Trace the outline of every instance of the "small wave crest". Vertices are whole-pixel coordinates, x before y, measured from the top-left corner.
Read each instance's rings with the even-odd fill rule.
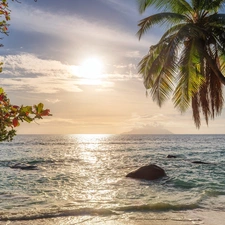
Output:
[[[223,190],[219,190],[207,189],[209,190],[204,190],[203,193],[203,195],[211,197],[216,197],[221,195],[225,195],[225,191]]]
[[[0,221],[16,221],[31,220],[44,219],[61,217],[78,216],[82,216],[86,215],[91,216],[104,216],[115,215],[117,214],[109,209],[103,209],[83,208],[79,208],[81,209],[65,210],[61,210],[57,212],[38,212],[34,214],[33,212],[28,213],[27,211],[26,214],[21,213],[17,213],[16,215],[13,213],[9,215],[0,215]]]
[[[144,211],[149,212],[153,212],[168,211],[173,210],[177,211],[182,210],[187,210],[199,208],[199,206],[197,203],[187,204],[179,204],[161,203],[157,203],[153,204],[145,204],[141,205],[127,206],[118,208],[116,211],[133,212],[142,212]]]
[[[0,167],[11,167],[17,164],[26,164],[38,166],[40,165],[41,166],[58,165],[70,164],[71,163],[77,162],[80,160],[76,159],[71,159],[67,158],[61,159],[50,159],[52,158],[44,159],[39,158],[37,159],[30,159],[26,160],[22,159],[18,160],[19,159],[13,160],[0,160]]]

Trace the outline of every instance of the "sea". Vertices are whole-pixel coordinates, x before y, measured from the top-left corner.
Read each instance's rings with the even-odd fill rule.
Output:
[[[113,135],[105,134],[91,135],[19,135],[11,142],[0,142],[0,224],[29,224],[36,225],[43,224],[47,225],[98,224],[122,225],[127,224],[172,224],[198,224],[221,225],[225,224],[225,135]],[[126,177],[128,173],[148,164],[154,164],[164,169],[167,176],[154,181],[138,180]],[[168,154],[177,158],[167,158]],[[29,166],[25,170],[22,166]],[[195,161],[203,163],[192,163]]]

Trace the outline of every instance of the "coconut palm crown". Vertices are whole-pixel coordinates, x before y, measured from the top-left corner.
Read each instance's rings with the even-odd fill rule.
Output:
[[[223,106],[223,85],[225,85],[225,14],[219,13],[225,1],[218,0],[138,0],[140,14],[143,13],[148,7],[153,6],[161,12],[147,17],[140,21],[138,34],[139,39],[154,25],[163,25],[168,28],[157,44],[151,46],[147,55],[142,58],[138,65],[139,72],[143,77],[145,87],[148,93],[151,94],[153,100],[160,106],[168,99],[172,97],[174,104],[181,112],[185,112],[192,105],[193,117],[196,127],[200,129],[201,121],[200,115],[203,114],[207,124],[209,119],[221,114]]]

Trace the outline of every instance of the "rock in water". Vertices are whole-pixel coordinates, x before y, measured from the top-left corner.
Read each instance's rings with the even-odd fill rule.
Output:
[[[167,158],[177,158],[177,156],[173,155],[169,155],[171,154],[167,155]]]
[[[164,170],[158,166],[153,164],[152,164],[145,166],[141,167],[138,169],[126,175],[126,177],[135,178],[133,179],[138,179],[153,180],[161,178],[165,176],[166,176],[166,174]]]
[[[37,166],[28,164],[20,163],[16,163],[18,164],[11,165],[10,168],[14,169],[29,170],[37,170],[38,169]]]
[[[211,163],[200,161],[192,161],[192,163],[199,164],[211,164]]]

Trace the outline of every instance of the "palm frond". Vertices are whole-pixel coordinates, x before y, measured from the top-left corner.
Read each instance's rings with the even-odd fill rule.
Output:
[[[224,4],[224,0],[204,0],[199,2],[202,2],[202,6],[204,9],[214,13],[217,13],[218,11],[218,9],[222,8],[222,7]]]
[[[177,53],[178,45],[171,41],[166,39],[156,45],[151,47],[148,55],[147,55],[140,61],[139,66],[139,73],[141,73],[144,80],[144,84],[146,89],[150,89],[150,93],[154,101],[156,101],[159,106],[161,106],[165,100],[169,98],[171,92],[173,91],[174,87],[173,82],[174,84],[174,77],[175,71],[177,67]],[[170,38],[171,39],[175,38],[172,35]]]
[[[209,28],[209,32],[212,40],[212,38],[215,40],[216,44],[215,44],[218,51],[219,52],[222,54],[225,54],[225,29],[224,27],[220,27],[214,26],[210,29]]]
[[[179,63],[179,68],[180,68],[178,76],[179,78],[178,83],[173,96],[174,106],[180,110],[181,112],[185,112],[189,106],[192,98],[198,91],[198,90],[205,80],[204,76],[201,75],[203,70],[202,67],[203,67],[202,62],[199,61],[199,53],[196,49],[196,44],[195,40],[189,40],[183,48],[182,52],[181,53],[180,52],[181,56]]]
[[[151,90],[150,89],[153,101],[157,102],[157,104],[161,107],[164,102],[170,97],[170,95],[174,89],[174,75],[170,71],[165,68],[162,68],[162,69],[158,75]]]
[[[152,76],[150,74],[149,76],[148,70],[149,72],[153,59],[153,58],[151,54],[146,54],[148,55],[144,56],[142,60],[140,61],[138,65],[139,69],[138,73],[143,75],[142,76],[144,81],[144,85],[146,89],[146,90],[151,88],[153,85],[153,80],[154,80]]]
[[[168,2],[168,3],[170,6],[171,11],[176,13],[185,14],[192,12],[193,10],[192,6],[185,0],[171,0],[169,1]]]
[[[197,93],[192,97],[192,113],[195,124],[198,129],[200,128],[201,124],[200,111],[201,113],[200,109],[199,105],[200,107],[199,95]]]
[[[192,102],[193,116],[197,128],[199,128],[200,124],[200,113],[198,116],[198,114],[201,110],[206,122],[206,124],[208,124],[209,118],[214,119],[215,115],[220,115],[222,111],[224,99],[223,98],[222,89],[222,85],[219,79],[209,66],[209,65],[206,64],[206,74],[207,74],[206,78],[206,82],[200,87],[198,92],[195,94],[193,99],[191,100],[195,102]],[[198,100],[198,105],[196,105],[196,97]]]
[[[209,26],[224,27],[225,25],[225,14],[213,14],[209,16],[208,15],[207,22]]]
[[[163,35],[160,40],[161,41],[165,39],[169,36],[175,34],[173,33],[177,32],[185,26],[186,26],[186,23],[180,23],[182,24],[178,24],[173,26],[166,31]]]
[[[160,24],[168,23],[168,24],[172,23],[172,24],[181,22],[185,20],[187,18],[183,15],[174,13],[166,13],[168,12],[164,13],[155,14],[151,16],[147,17],[140,21],[138,25],[140,28],[138,32],[137,31],[137,35],[139,38],[140,39],[145,32],[150,29],[153,25]]]
[[[210,102],[211,106],[210,113],[212,120],[215,116],[216,115],[220,115],[222,111],[223,107],[223,103],[224,101],[223,96],[222,85],[219,79],[214,72],[210,69],[210,74],[208,82],[209,90]]]
[[[160,56],[160,52],[164,49],[166,48],[167,44],[165,41],[164,43],[160,43],[151,47],[148,54],[139,62],[138,67],[138,72],[143,75],[142,76],[144,81],[144,84],[146,89],[150,89],[153,85],[155,78],[156,74],[157,76],[158,71],[160,71],[162,66],[162,60]]]
[[[174,43],[170,41],[170,44],[160,52],[160,55],[162,63],[161,64],[160,71],[158,71],[157,75],[152,87],[151,92],[153,100],[157,102],[157,104],[161,107],[164,102],[170,97],[170,95],[174,89],[174,83],[177,66],[177,52],[178,46],[174,45]]]
[[[199,96],[199,103],[198,107],[202,109],[202,112],[205,118],[206,123],[208,126],[208,122],[210,115],[211,117],[210,102],[210,97],[208,93],[209,91],[209,85],[208,81],[209,75],[207,71],[206,81],[199,89],[198,93],[197,93]]]
[[[145,8],[147,8],[154,5],[157,0],[137,0],[139,8],[139,12],[142,13],[147,9]]]
[[[225,54],[221,54],[219,57],[219,62],[220,68],[223,74],[224,73],[225,75]]]
[[[184,14],[185,13],[189,11],[189,13],[192,9],[190,5],[187,1],[183,0],[137,0],[139,7],[139,12],[142,13],[143,13],[148,7],[153,6],[157,9],[162,10],[170,10],[171,12],[182,13]]]

